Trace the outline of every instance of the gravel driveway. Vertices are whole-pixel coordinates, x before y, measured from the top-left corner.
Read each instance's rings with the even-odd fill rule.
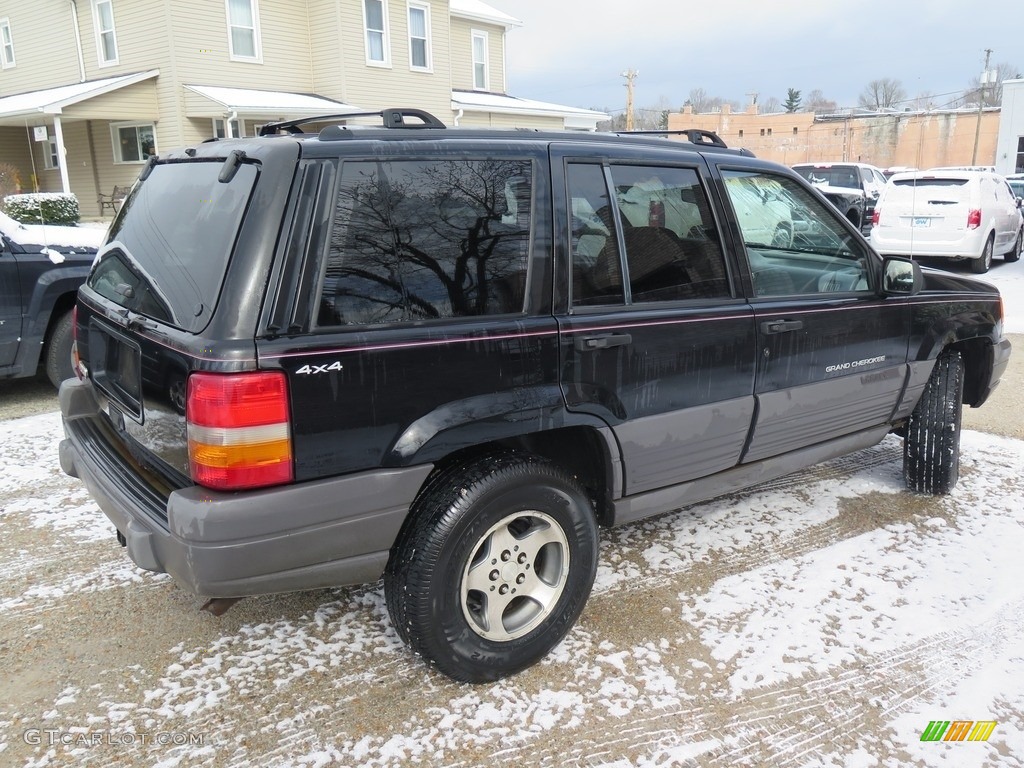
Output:
[[[0,618],[0,764],[13,766],[552,765],[792,765],[797,766],[1024,765],[1024,564],[1018,555],[1024,546],[1024,408],[1024,336],[1015,336],[1010,372],[990,404],[964,413],[963,472],[957,492],[946,498],[919,497],[902,489],[898,439],[746,492],[604,534],[596,589],[578,625],[548,660],[511,680],[484,686],[456,685],[410,656],[390,627],[380,586],[245,599],[220,619],[198,611],[201,600],[130,564],[81,484],[61,474],[55,459],[60,427],[53,390],[35,382],[0,383],[0,463]],[[930,720],[996,720],[988,743],[921,743],[919,739]]]

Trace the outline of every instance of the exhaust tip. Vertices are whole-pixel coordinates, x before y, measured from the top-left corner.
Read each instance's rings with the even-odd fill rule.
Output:
[[[244,598],[238,597],[222,597],[218,598],[211,598],[199,609],[218,617],[224,615],[235,603]]]

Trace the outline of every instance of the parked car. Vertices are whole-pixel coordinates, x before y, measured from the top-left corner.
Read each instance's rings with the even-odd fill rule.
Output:
[[[866,231],[870,224],[877,199],[886,183],[886,178],[881,170],[868,164],[847,162],[818,162],[797,164],[793,166],[794,170],[813,184],[857,227]]]
[[[990,171],[933,169],[925,171],[893,175],[876,207],[870,239],[872,244],[881,254],[961,260],[967,260],[973,273],[988,272],[995,253],[1001,254],[1005,261],[1016,262],[1020,256],[1024,231],[1020,202],[1004,178]]]
[[[1024,174],[1013,174],[1005,176],[1005,177],[1014,195],[1018,198],[1024,199]]]
[[[103,236],[103,230],[81,227],[22,224],[0,212],[0,379],[34,376],[41,368],[56,387],[64,379],[73,376],[71,358],[72,330],[72,312],[78,287],[84,282]]]
[[[905,481],[916,491],[947,494],[957,482],[960,408],[984,403],[1007,365],[1011,345],[1002,335],[1000,296],[995,287],[874,253],[857,229],[794,172],[722,144],[623,135],[450,129],[422,111],[384,110],[381,128],[333,124],[306,135],[298,123],[269,124],[261,137],[206,142],[150,160],[114,221],[77,303],[77,378],[61,385],[61,467],[83,480],[135,563],[206,597],[215,612],[241,596],[375,581],[383,575],[386,604],[397,634],[418,653],[456,680],[489,682],[537,662],[564,637],[582,611],[596,574],[599,530],[680,508],[876,444],[892,431],[903,436]],[[794,221],[793,237],[766,237],[768,225]],[[772,218],[744,216],[753,195]],[[169,393],[185,377],[184,408]]]

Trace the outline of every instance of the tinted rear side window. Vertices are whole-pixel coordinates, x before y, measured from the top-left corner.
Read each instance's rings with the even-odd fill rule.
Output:
[[[198,332],[206,326],[215,307],[239,226],[257,177],[257,167],[243,163],[229,183],[218,182],[222,162],[159,163],[125,201],[88,280],[88,285],[101,295],[119,305],[190,332]]]
[[[456,317],[517,313],[523,311],[532,203],[532,166],[529,160],[433,160],[377,162],[348,162],[344,163],[318,310],[318,326],[376,324]]]

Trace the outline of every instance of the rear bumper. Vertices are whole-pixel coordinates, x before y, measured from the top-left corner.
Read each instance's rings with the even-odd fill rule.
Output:
[[[986,242],[987,237],[982,230],[965,231],[962,236],[940,240],[931,240],[920,238],[912,238],[904,231],[900,231],[890,227],[876,227],[871,230],[869,239],[876,251],[885,256],[919,257],[928,258],[972,259],[980,257]]]
[[[213,597],[234,597],[372,582],[381,576],[393,543],[415,496],[433,465],[379,470],[306,483],[239,493],[222,493],[195,486],[173,490],[164,495],[150,485],[140,494],[144,473],[124,451],[101,451],[96,444],[97,423],[101,418],[90,383],[70,379],[61,386],[60,399],[66,437],[59,449],[62,470],[84,482],[97,504],[125,537],[129,556],[142,569],[169,573],[179,585],[196,594]]]

